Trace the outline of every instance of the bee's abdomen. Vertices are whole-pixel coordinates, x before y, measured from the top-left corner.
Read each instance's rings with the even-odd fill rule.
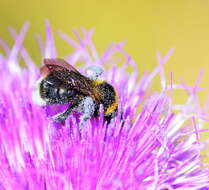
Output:
[[[105,81],[103,82],[98,85],[100,96],[100,103],[103,104],[104,108],[105,116],[109,116],[116,112],[117,112],[118,102],[117,98],[117,94],[113,87],[114,86],[112,86],[106,82]]]

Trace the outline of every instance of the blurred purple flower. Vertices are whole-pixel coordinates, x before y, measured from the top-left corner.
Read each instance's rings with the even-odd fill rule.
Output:
[[[156,190],[177,189],[181,190],[192,189],[209,189],[209,171],[200,158],[200,152],[209,142],[200,142],[199,137],[200,133],[205,131],[203,127],[204,121],[208,121],[207,107],[200,109],[196,92],[198,88],[199,78],[194,87],[172,84],[172,74],[170,83],[165,81],[163,66],[172,53],[173,49],[168,52],[164,58],[158,53],[158,65],[150,75],[146,72],[139,77],[135,63],[122,49],[123,43],[110,45],[102,56],[98,55],[91,38],[93,31],[82,30],[82,36],[75,32],[78,42],[62,33],[61,37],[75,49],[65,58],[74,66],[78,61],[85,66],[78,68],[82,73],[88,65],[100,65],[106,69],[103,77],[117,89],[120,99],[119,112],[122,112],[125,119],[124,124],[119,115],[108,127],[103,124],[103,117],[94,118],[86,124],[81,137],[78,131],[78,121],[75,114],[67,119],[64,126],[52,122],[48,116],[49,111],[57,108],[40,108],[31,101],[33,87],[39,75],[39,70],[22,44],[24,36],[29,26],[27,22],[18,35],[15,30],[10,28],[10,32],[15,41],[11,50],[1,38],[0,42],[7,55],[0,55],[0,78],[1,82],[0,91],[0,189],[14,190],[31,189],[70,190],[77,189],[81,190],[92,189],[127,189],[138,190],[151,189]],[[40,37],[37,38],[40,46],[42,58],[57,57],[50,25],[46,22],[46,42],[42,41]],[[172,105],[172,91],[179,88],[189,91],[188,100],[185,105]],[[160,93],[152,93],[150,86],[156,74],[160,75],[162,89]],[[23,68],[19,66],[20,56],[24,61],[26,66]],[[115,59],[114,53],[121,53],[122,60]],[[130,75],[126,72],[127,68],[134,70]],[[125,62],[121,67],[117,65],[118,61]]]

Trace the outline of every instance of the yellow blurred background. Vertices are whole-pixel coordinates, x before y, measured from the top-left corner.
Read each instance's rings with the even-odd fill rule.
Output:
[[[48,19],[52,27],[54,34],[59,55],[61,57],[65,56],[70,49],[68,45],[57,35],[58,30],[72,35],[72,28],[80,29],[80,27],[84,27],[88,29],[93,28],[95,29],[93,40],[99,52],[102,53],[111,42],[118,42],[126,40],[127,42],[124,48],[137,64],[140,72],[153,69],[157,64],[156,52],[159,51],[164,55],[170,48],[175,47],[174,53],[165,67],[167,79],[172,71],[173,75],[173,81],[178,83],[180,78],[184,78],[185,82],[190,85],[194,84],[198,74],[203,68],[204,74],[200,85],[206,89],[198,93],[203,105],[209,92],[209,0],[112,0],[105,0],[103,1],[95,0],[16,0],[0,0],[0,35],[10,46],[14,43],[7,30],[10,25],[19,31],[25,21],[30,21],[31,25],[26,37],[24,44],[34,60],[39,64],[41,59],[38,47],[34,37],[35,33],[39,33],[45,37],[45,27],[44,20]],[[174,97],[174,102],[183,104],[186,99],[186,93],[181,91]],[[159,88],[159,84],[155,83],[155,88]],[[203,138],[209,135],[207,132]],[[209,128],[209,123],[205,125]]]
[[[11,46],[12,40],[7,30],[8,26],[12,26],[19,31],[25,21],[30,21],[31,25],[24,44],[36,62],[40,62],[40,56],[34,36],[36,33],[40,33],[44,36],[45,25],[43,20],[48,19],[53,29],[60,57],[64,56],[69,51],[69,47],[63,40],[58,37],[57,32],[62,31],[72,35],[71,29],[83,27],[89,29],[93,27],[95,31],[93,39],[100,53],[102,53],[109,44],[114,41],[118,42],[126,40],[125,50],[129,53],[136,62],[140,72],[148,69],[150,70],[157,64],[156,53],[159,50],[163,55],[172,47],[177,48],[166,67],[166,76],[169,77],[169,73],[173,71],[173,80],[178,82],[181,77],[184,78],[187,83],[191,85],[195,82],[197,76],[201,69],[205,70],[201,86],[207,89],[199,93],[203,103],[209,93],[208,81],[209,71],[209,0],[131,0],[127,1],[123,0],[107,0],[103,1],[93,0],[61,0],[57,1],[53,0],[18,0],[0,0],[0,36],[4,38]],[[183,103],[183,98],[177,98],[179,101]],[[186,94],[181,94],[182,97]]]

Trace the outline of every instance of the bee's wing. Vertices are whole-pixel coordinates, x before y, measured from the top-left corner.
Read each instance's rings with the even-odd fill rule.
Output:
[[[40,69],[40,72],[42,76],[46,76],[50,73],[55,71],[64,70],[72,71],[78,73],[79,73],[73,66],[68,63],[63,59],[57,58],[46,58],[48,59],[44,59],[44,67],[43,65]]]
[[[72,79],[74,80],[72,80],[75,85],[74,84],[74,88],[81,92],[81,93],[91,97],[97,102],[99,102],[99,94],[96,92],[98,92],[95,88],[93,84],[93,81],[90,79],[84,76],[79,73],[76,73],[74,74],[78,76]]]
[[[94,97],[95,100],[98,101],[98,96],[95,92],[93,87],[91,79],[88,79],[90,78],[84,76],[71,65],[64,60],[62,59],[56,58],[54,59],[44,59],[44,66],[41,67],[40,72],[42,77],[46,76],[51,73],[55,71],[58,71],[65,70],[69,71],[69,75],[68,73],[67,76],[56,76],[64,83],[67,87],[69,84],[73,84],[71,85],[80,92],[88,96]]]

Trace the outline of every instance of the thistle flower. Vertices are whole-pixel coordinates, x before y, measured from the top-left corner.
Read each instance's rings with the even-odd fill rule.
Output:
[[[107,126],[103,121],[102,108],[100,117],[90,119],[84,128],[81,137],[78,128],[78,119],[76,114],[70,116],[63,125],[53,122],[49,116],[51,111],[56,111],[60,108],[52,107],[40,108],[34,104],[31,97],[35,82],[39,76],[39,70],[22,44],[26,32],[28,28],[27,22],[18,35],[13,28],[9,30],[14,40],[14,44],[11,50],[1,38],[1,44],[6,54],[0,56],[1,85],[0,91],[0,189],[15,189],[19,190],[26,189],[80,189],[141,189],[156,189],[160,190],[173,189],[209,189],[209,171],[206,166],[201,160],[200,151],[208,144],[199,140],[200,133],[205,131],[202,124],[208,121],[207,106],[203,109],[199,107],[197,94],[199,79],[193,88],[183,85],[172,84],[172,74],[170,82],[165,81],[163,66],[173,52],[173,48],[163,57],[158,53],[158,66],[150,73],[139,74],[133,59],[122,49],[123,43],[111,44],[103,54],[99,56],[91,40],[93,30],[87,31],[83,29],[81,35],[74,31],[78,41],[74,40],[65,34],[61,33],[61,37],[75,49],[66,58],[73,66],[79,61],[84,65],[78,68],[82,73],[87,66],[98,65],[106,68],[103,77],[117,89],[119,96],[119,112],[123,114],[123,121],[119,113],[113,123]],[[48,23],[46,23],[46,39],[45,43],[38,37],[42,58],[53,58],[57,56],[51,29]],[[178,89],[187,90],[189,95],[185,105],[173,105],[172,100],[172,91]],[[161,92],[152,92],[150,88],[156,74],[160,74],[162,88]],[[117,66],[117,60],[112,58],[118,51],[126,61],[121,67]],[[25,67],[19,67],[20,56],[24,59]],[[134,71],[129,75],[126,68],[131,66]]]

